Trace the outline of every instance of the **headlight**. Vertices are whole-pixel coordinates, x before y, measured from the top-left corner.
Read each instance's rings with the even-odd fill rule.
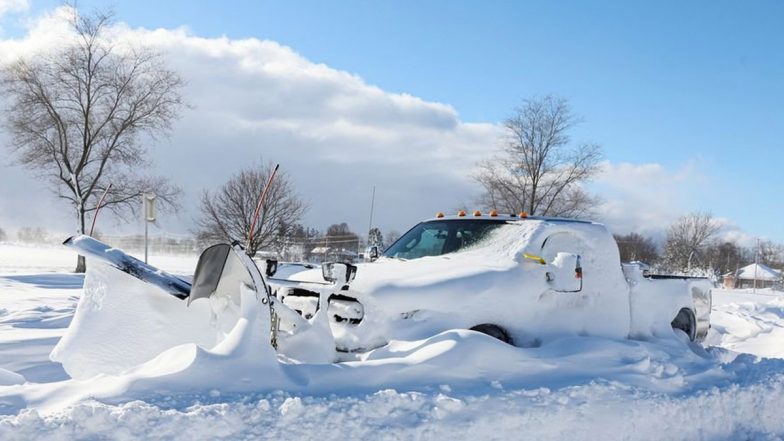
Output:
[[[325,280],[332,283],[350,283],[355,278],[357,270],[356,266],[348,263],[332,262],[327,262],[322,264],[322,275]]]

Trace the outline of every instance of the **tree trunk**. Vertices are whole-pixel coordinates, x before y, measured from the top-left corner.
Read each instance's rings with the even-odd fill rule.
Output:
[[[79,255],[77,259],[77,265],[74,273],[85,273],[86,269],[86,261],[84,256]],[[85,233],[85,212],[83,207],[79,207],[78,209],[79,213],[80,229],[79,231],[81,235]]]

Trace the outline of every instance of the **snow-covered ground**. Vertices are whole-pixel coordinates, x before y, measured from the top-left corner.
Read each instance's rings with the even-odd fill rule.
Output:
[[[261,438],[296,439],[587,439],[782,439],[784,433],[784,319],[784,298],[773,292],[718,291],[714,294],[713,327],[704,348],[672,338],[646,341],[572,336],[533,348],[513,348],[480,334],[458,330],[445,332],[423,341],[394,343],[366,361],[333,365],[288,365],[282,373],[259,371],[255,378],[242,378],[222,355],[184,349],[170,352],[127,375],[104,375],[84,380],[71,380],[61,365],[49,360],[49,354],[73,319],[84,277],[66,273],[76,263],[72,251],[0,244],[0,415],[0,439],[238,439]],[[197,257],[151,257],[151,263],[173,273],[192,274]],[[264,381],[279,373],[286,381]],[[181,359],[191,360],[184,369],[178,368]]]
[[[719,346],[737,352],[754,354],[761,357],[776,358],[784,358],[784,293],[767,289],[754,292],[750,289],[745,290],[717,291],[714,295],[714,305],[712,317],[713,330],[705,344]]]

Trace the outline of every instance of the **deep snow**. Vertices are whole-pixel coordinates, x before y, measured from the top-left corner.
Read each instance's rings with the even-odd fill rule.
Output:
[[[265,381],[270,373],[244,379],[248,369],[235,370],[225,357],[242,344],[209,354],[193,346],[178,347],[129,374],[70,381],[60,364],[49,361],[49,354],[72,319],[83,281],[81,276],[62,273],[39,273],[46,267],[62,271],[74,256],[56,262],[57,254],[34,248],[0,246],[0,414],[0,439],[64,439],[89,438],[232,439],[254,437],[297,439],[377,438],[382,439],[510,439],[776,439],[784,435],[784,359],[784,301],[771,291],[761,294],[719,291],[714,295],[713,328],[706,342],[707,351],[674,338],[641,340],[577,337],[560,339],[536,348],[512,348],[478,333],[451,330],[421,341],[393,343],[363,361],[337,365],[286,365],[280,381]],[[170,272],[191,273],[196,258],[169,258],[170,266],[156,262]],[[24,260],[35,273],[21,273]],[[286,393],[269,386],[284,384]]]

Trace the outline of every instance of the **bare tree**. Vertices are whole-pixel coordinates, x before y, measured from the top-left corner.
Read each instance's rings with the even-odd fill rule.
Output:
[[[73,40],[57,50],[20,59],[2,68],[0,83],[9,101],[5,114],[5,125],[12,138],[11,149],[19,164],[32,170],[47,181],[54,192],[74,208],[80,234],[86,232],[87,215],[98,209],[99,198],[110,183],[114,186],[102,204],[121,217],[135,211],[141,204],[140,194],[154,190],[164,208],[174,206],[180,190],[161,177],[142,176],[140,170],[149,165],[145,158],[146,148],[138,141],[142,138],[154,139],[158,136],[167,134],[183,105],[180,93],[182,81],[178,75],[165,67],[159,54],[145,48],[120,48],[103,36],[111,20],[110,14],[100,13],[84,16],[72,9]],[[76,272],[85,271],[84,258],[79,256]]]
[[[247,241],[256,205],[274,165],[268,164],[250,167],[239,171],[214,193],[207,191],[202,194],[200,207],[201,217],[197,221],[197,236],[199,240],[208,242],[241,240],[244,245]],[[306,211],[306,206],[296,193],[287,175],[283,172],[278,172],[269,189],[251,241],[246,250],[247,254],[252,257],[260,250],[266,248],[281,249],[276,242],[284,239],[292,232],[296,230],[297,224]]]
[[[734,272],[749,262],[753,261],[750,251],[731,241],[726,241],[710,246],[705,252],[708,262],[708,266],[716,270],[720,274],[724,274]]]
[[[691,270],[692,266],[696,264],[706,270],[709,264],[707,251],[713,244],[714,238],[721,228],[720,224],[709,212],[694,212],[681,217],[668,227],[665,241],[664,258],[664,264],[672,270]]]
[[[768,240],[759,241],[755,248],[755,252],[758,253],[759,258],[759,262],[768,266],[776,268],[780,268],[784,263],[784,245]]]
[[[658,248],[655,242],[652,238],[643,236],[633,232],[625,235],[614,235],[617,244],[618,244],[621,260],[623,262],[641,261],[650,264],[652,264],[658,260],[659,256]]]
[[[354,252],[358,250],[360,241],[359,236],[351,230],[347,223],[343,222],[338,224],[333,224],[328,227],[324,238],[326,247],[330,248],[335,252],[340,252],[347,251]]]
[[[584,191],[581,185],[598,172],[602,149],[596,144],[572,145],[567,132],[580,121],[572,112],[566,99],[553,96],[547,96],[540,98],[525,100],[504,123],[505,134],[503,155],[480,164],[478,172],[472,177],[485,189],[479,201],[485,208],[512,212],[525,211],[530,214],[554,216],[577,217],[589,214],[597,203],[597,199]]]

